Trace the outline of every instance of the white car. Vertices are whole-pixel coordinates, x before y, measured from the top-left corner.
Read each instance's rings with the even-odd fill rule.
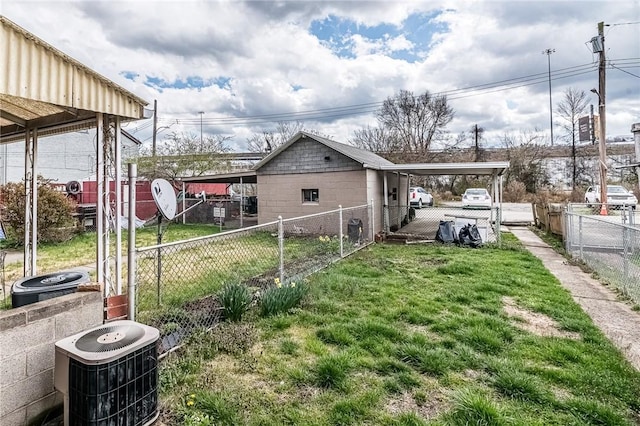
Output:
[[[633,209],[636,208],[638,201],[635,195],[620,185],[607,185],[607,199],[606,204],[612,208],[619,208],[625,206],[629,206]],[[593,186],[588,188],[585,194],[585,202],[590,208],[592,204],[600,204],[600,186]]]
[[[485,208],[491,208],[492,204],[492,200],[490,195],[488,191],[484,188],[467,188],[462,197],[462,207]]]
[[[433,198],[431,194],[421,187],[409,187],[409,202],[410,206],[415,206],[420,209],[424,206],[433,206]]]

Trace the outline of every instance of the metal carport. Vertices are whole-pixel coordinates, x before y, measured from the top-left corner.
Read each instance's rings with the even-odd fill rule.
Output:
[[[257,184],[257,175],[255,170],[235,172],[222,174],[208,175],[181,178],[182,184],[182,192],[185,193],[185,183],[213,183],[236,184],[241,184],[240,205],[240,226],[244,227],[244,200],[245,196],[244,191],[244,184]],[[185,210],[184,199],[183,200],[183,211]]]
[[[108,190],[110,180],[122,182],[121,163],[121,122],[144,118],[144,108],[148,103],[28,32],[4,17],[0,16],[0,130],[0,143],[4,144],[18,141],[25,141],[25,221],[24,276],[36,275],[37,245],[37,176],[36,163],[39,137],[95,128],[97,133],[96,164],[98,189],[97,216],[97,281],[104,283],[105,295],[112,293],[120,294],[122,289],[121,240],[121,185],[116,185],[115,200],[111,199]],[[116,252],[114,259],[115,280],[110,276],[111,262],[109,251],[109,223],[115,224]]]
[[[492,205],[497,200],[501,212],[502,208],[502,178],[504,174],[509,167],[509,162],[475,162],[471,163],[421,163],[385,165],[377,167],[384,173],[384,182],[385,206],[389,206],[388,175],[394,173],[397,177],[406,176],[408,189],[409,183],[411,176],[446,175],[487,175],[492,176],[493,180],[492,189]],[[385,232],[389,234],[389,211],[385,208],[384,212],[385,216]],[[409,204],[408,192],[405,204]],[[499,216],[496,220],[500,221]]]

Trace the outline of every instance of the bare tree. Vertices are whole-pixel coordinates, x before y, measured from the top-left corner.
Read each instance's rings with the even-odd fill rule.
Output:
[[[393,136],[394,143],[399,143],[402,151],[426,155],[433,141],[441,134],[446,126],[454,118],[454,110],[448,105],[446,96],[434,96],[427,91],[417,96],[411,92],[402,90],[395,97],[391,97],[384,101],[381,109],[375,114],[380,126]]]
[[[454,112],[447,102],[446,96],[433,96],[428,91],[417,96],[411,92],[403,90],[393,97],[387,98],[380,109],[376,113],[378,127],[369,127],[355,132],[354,137],[349,142],[356,146],[381,153],[389,153],[389,159],[394,160],[390,157],[402,156],[403,160],[416,161],[427,161],[431,156],[430,148],[435,141],[439,141],[446,145],[447,141],[445,127],[453,118]]]
[[[249,152],[264,152],[268,153],[275,149],[286,142],[297,133],[305,128],[304,127],[303,122],[298,121],[292,122],[287,122],[283,121],[277,123],[275,130],[255,134],[247,139],[247,145]]]
[[[564,97],[558,105],[557,110],[561,119],[560,126],[565,132],[562,138],[571,142],[571,174],[572,190],[575,190],[581,179],[581,175],[585,173],[584,162],[578,161],[576,154],[576,144],[579,128],[578,124],[580,117],[584,115],[587,109],[589,103],[585,92],[569,87],[564,93]]]
[[[381,154],[395,151],[400,148],[398,141],[390,135],[386,129],[382,127],[374,127],[368,126],[361,130],[355,130],[353,138],[349,140],[351,144],[357,147]]]
[[[540,136],[537,131],[529,133],[524,132],[518,135],[505,134],[502,139],[502,144],[506,150],[509,163],[504,182],[506,187],[510,182],[517,181],[521,182],[525,185],[527,192],[534,193],[541,187],[549,183],[549,179],[548,174],[542,164],[547,155],[545,148],[545,144],[539,142]]]
[[[157,155],[154,158],[148,148],[142,149],[137,160],[139,174],[149,179],[163,178],[173,182],[182,177],[188,177],[199,176],[219,170],[221,166],[226,165],[226,160],[219,155],[231,150],[225,145],[232,137],[222,135],[208,136],[201,139],[201,136],[190,133],[178,133],[174,132],[159,144],[156,151]]]

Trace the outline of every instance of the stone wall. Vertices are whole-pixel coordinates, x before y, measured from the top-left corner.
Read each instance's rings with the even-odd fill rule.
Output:
[[[101,292],[79,292],[0,312],[0,426],[20,426],[28,424],[42,414],[62,403],[62,395],[54,389],[54,374],[55,342],[61,339],[103,323],[103,300]]]

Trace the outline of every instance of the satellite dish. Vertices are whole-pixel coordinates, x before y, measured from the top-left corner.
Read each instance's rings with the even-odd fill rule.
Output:
[[[151,184],[151,190],[153,198],[159,210],[166,219],[171,220],[175,218],[177,207],[177,198],[173,187],[166,179],[154,179]]]

